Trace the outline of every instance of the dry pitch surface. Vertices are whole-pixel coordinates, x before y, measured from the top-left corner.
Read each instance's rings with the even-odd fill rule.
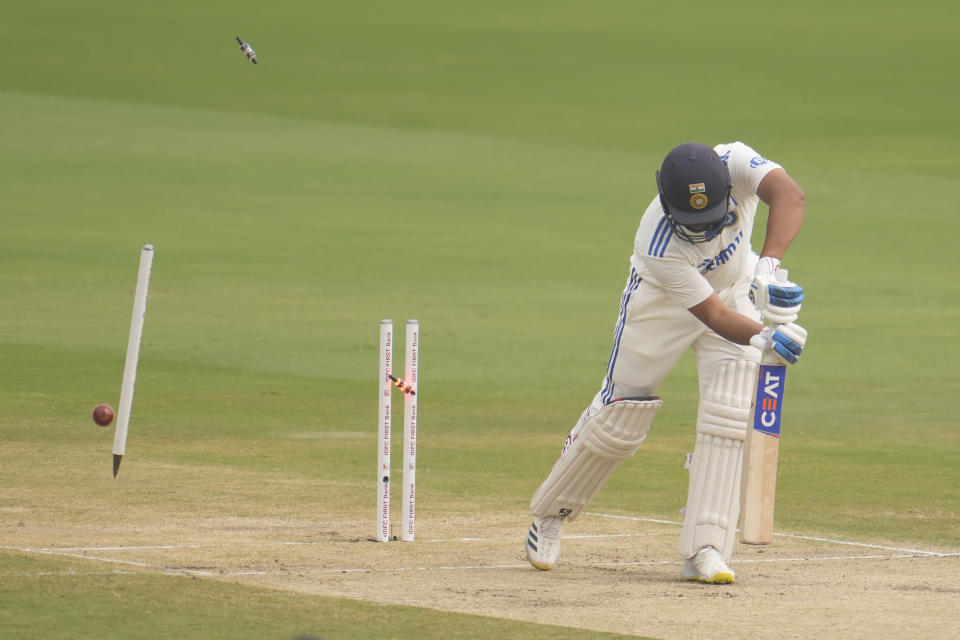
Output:
[[[937,549],[781,535],[768,547],[737,546],[733,566],[739,575],[736,586],[711,586],[681,582],[675,548],[680,526],[676,523],[590,513],[566,527],[561,565],[551,572],[534,571],[523,559],[522,538],[528,522],[525,514],[443,519],[421,517],[416,542],[372,543],[373,519],[357,521],[179,517],[142,510],[127,525],[107,522],[56,524],[54,514],[8,507],[0,509],[0,547],[11,550],[89,559],[91,571],[150,571],[194,576],[304,593],[416,606],[669,639],[716,638],[875,638],[892,637],[931,638],[960,637],[958,615],[960,560],[957,550]]]

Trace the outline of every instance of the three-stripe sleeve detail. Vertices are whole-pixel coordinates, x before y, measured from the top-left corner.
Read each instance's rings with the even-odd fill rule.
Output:
[[[673,228],[665,216],[663,216],[657,226],[648,249],[648,255],[655,257],[663,257],[666,249],[674,234]]]

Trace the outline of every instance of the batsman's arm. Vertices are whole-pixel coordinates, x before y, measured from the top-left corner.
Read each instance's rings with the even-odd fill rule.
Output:
[[[761,200],[769,206],[769,213],[764,243],[760,253],[761,257],[769,256],[781,260],[801,228],[805,215],[805,194],[799,186],[785,170],[778,168],[766,174],[758,185],[757,193]]]
[[[732,310],[722,303],[719,297],[714,293],[703,302],[690,308],[690,312],[719,335],[738,344],[750,344],[765,354],[775,352],[779,362],[783,364],[795,364],[801,353],[808,333],[802,327],[791,323],[766,326]]]
[[[692,314],[720,336],[737,344],[746,345],[750,344],[751,338],[761,332],[765,328],[763,324],[734,311],[725,305],[716,293],[712,293],[706,300],[688,309]]]

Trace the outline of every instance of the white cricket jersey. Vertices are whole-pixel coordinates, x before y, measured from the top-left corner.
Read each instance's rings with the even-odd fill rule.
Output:
[[[731,209],[733,213],[718,236],[711,241],[695,244],[676,236],[662,209],[659,197],[655,197],[643,215],[636,235],[631,264],[643,281],[659,286],[682,308],[688,309],[704,301],[714,292],[724,291],[740,280],[752,275],[753,261],[751,254],[750,238],[759,200],[757,189],[763,177],[769,172],[780,167],[777,163],[766,159],[741,141],[716,145],[714,149],[728,168],[732,184],[731,197]]]

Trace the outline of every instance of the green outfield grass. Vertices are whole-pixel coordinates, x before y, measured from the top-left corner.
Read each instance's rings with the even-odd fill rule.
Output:
[[[823,2],[757,7],[745,2],[647,6],[632,2],[370,2],[352,6],[298,0],[143,4],[93,0],[10,6],[1,22],[0,137],[0,525],[5,540],[15,540],[18,523],[52,519],[46,495],[76,521],[118,485],[123,505],[139,502],[138,461],[332,483],[340,505],[371,504],[378,322],[418,318],[422,325],[420,506],[431,515],[522,511],[603,375],[636,224],[654,192],[653,174],[667,150],[680,142],[743,140],[786,167],[807,193],[808,222],[784,263],[808,294],[800,321],[810,332],[807,353],[789,376],[776,504],[778,530],[872,541],[960,548],[960,438],[957,427],[959,303],[956,249],[960,90],[943,49],[960,35],[951,2],[875,3],[866,21],[858,8]],[[135,637],[140,630],[116,623],[125,606],[111,591],[158,602],[147,623],[178,638],[285,637],[320,617],[330,638],[364,638],[395,624],[429,624],[431,637],[453,637],[467,623],[482,637],[566,637],[558,629],[410,609],[385,614],[383,607],[203,582],[136,572],[45,581],[41,572],[70,572],[76,561],[2,553],[2,625],[20,637],[74,637],[80,619],[91,637]],[[645,449],[620,469],[591,507],[618,513],[674,518],[686,495],[683,453],[692,449],[697,398],[692,364],[687,358],[660,390],[665,402]],[[109,475],[112,430],[94,427],[88,414],[98,402],[117,403],[140,246],[150,242],[156,251],[133,416],[120,483],[85,485],[92,459]],[[316,509],[315,497],[280,507],[249,487],[226,487],[244,513],[296,517],[298,508]],[[205,510],[201,490],[149,488],[160,509]],[[233,39],[239,34],[254,45],[261,63],[247,63]]]

